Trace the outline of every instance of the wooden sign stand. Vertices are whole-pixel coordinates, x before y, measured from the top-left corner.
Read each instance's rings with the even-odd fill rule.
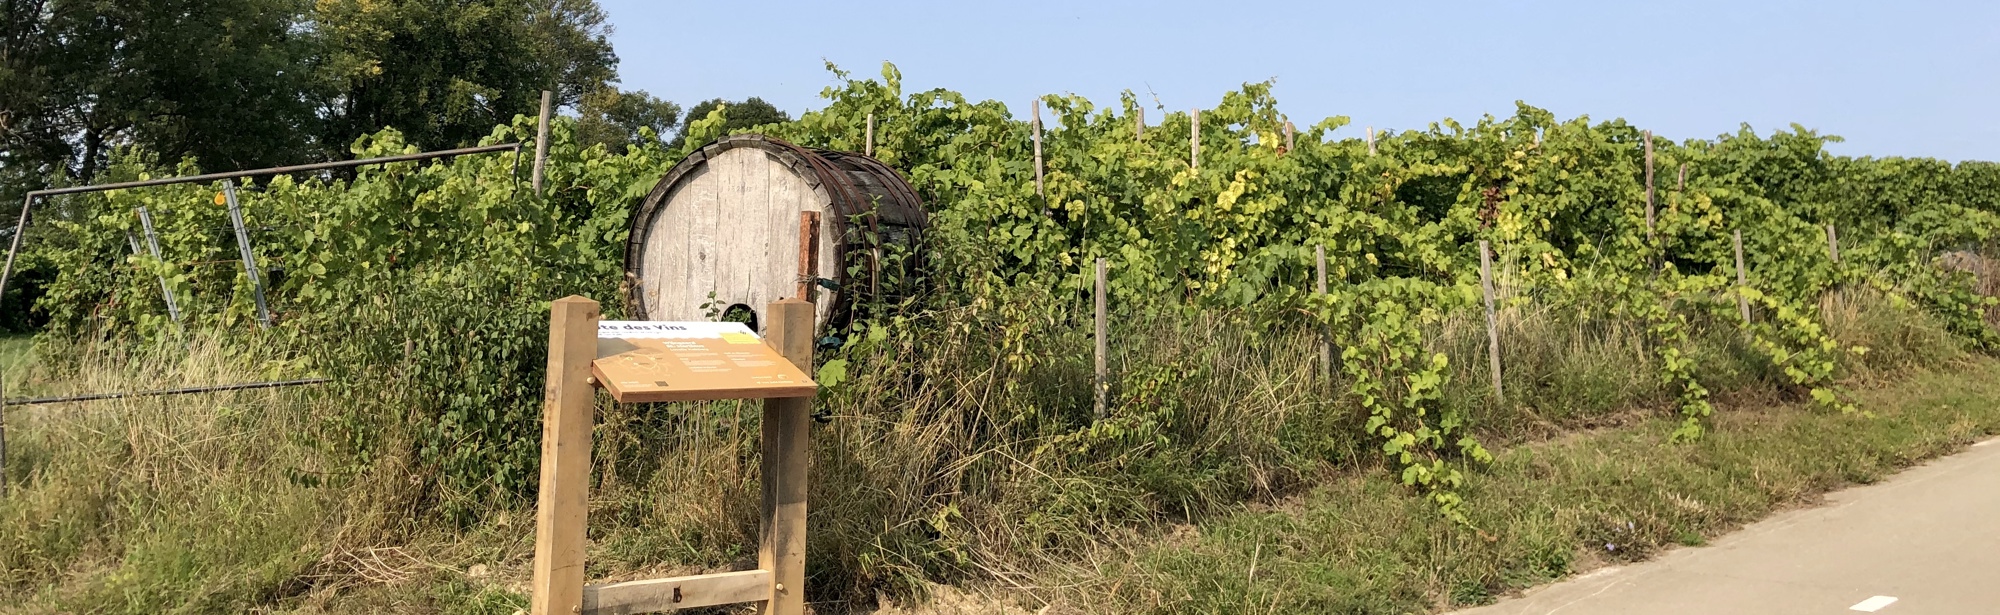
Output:
[[[765,398],[762,423],[762,496],[758,569],[585,586],[584,559],[592,423],[597,386],[591,368],[598,355],[599,303],[583,297],[571,296],[552,302],[541,470],[531,602],[532,615],[623,615],[742,603],[758,603],[760,613],[772,615],[804,615],[807,473],[812,396]],[[810,292],[817,252],[817,213],[802,215],[801,262],[800,297],[768,303],[764,342],[804,373],[811,373],[816,314]]]

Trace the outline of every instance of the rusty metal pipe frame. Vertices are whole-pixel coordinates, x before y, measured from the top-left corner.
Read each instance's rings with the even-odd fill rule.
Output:
[[[117,183],[38,190],[26,193],[4,267],[0,267],[0,297],[3,297],[29,221],[31,207],[37,198],[83,193],[178,184],[203,183],[253,176],[285,174],[434,159],[476,154],[512,151],[518,154],[523,144],[511,143],[364,159],[299,165]]]

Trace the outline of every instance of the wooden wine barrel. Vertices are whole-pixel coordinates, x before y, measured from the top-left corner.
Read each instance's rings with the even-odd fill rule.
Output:
[[[628,297],[634,318],[645,320],[704,320],[738,305],[760,315],[770,301],[796,295],[801,211],[820,212],[819,276],[837,281],[838,290],[819,289],[818,319],[821,326],[846,320],[854,302],[868,296],[894,296],[903,290],[882,288],[890,280],[910,279],[907,275],[884,276],[883,246],[896,244],[912,255],[928,222],[919,196],[899,174],[874,159],[859,154],[803,148],[776,138],[746,133],[722,138],[695,152],[668,171],[633,214],[625,261]],[[891,258],[899,270],[914,260]]]

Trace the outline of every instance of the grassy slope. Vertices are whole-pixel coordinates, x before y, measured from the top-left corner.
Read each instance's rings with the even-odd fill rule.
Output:
[[[27,361],[31,357],[32,335],[0,335],[0,373],[6,373]]]
[[[1690,445],[1665,444],[1672,423],[1660,420],[1512,448],[1471,479],[1466,499],[1478,529],[1454,527],[1378,471],[1339,478],[1276,507],[1254,507],[1186,529],[1177,538],[1133,548],[1107,560],[1068,601],[1082,612],[1236,613],[1243,612],[1403,613],[1432,611],[1490,602],[1496,594],[1541,584],[1609,562],[1637,560],[1675,544],[1692,545],[1786,507],[1800,505],[1843,485],[1872,482],[1900,468],[1956,450],[2000,429],[2000,361],[1981,358],[1856,394],[1861,407],[1875,416],[1845,416],[1798,404],[1766,409],[1724,408],[1710,437]]]

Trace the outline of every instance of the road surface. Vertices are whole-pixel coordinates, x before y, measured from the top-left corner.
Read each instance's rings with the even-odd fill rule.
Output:
[[[1836,615],[1870,611],[1890,615],[2000,615],[2000,438],[1869,485],[1830,494],[1824,506],[1781,514],[1714,541],[1707,547],[1676,549],[1652,561],[1603,569],[1492,605],[1458,612],[1453,615]]]

